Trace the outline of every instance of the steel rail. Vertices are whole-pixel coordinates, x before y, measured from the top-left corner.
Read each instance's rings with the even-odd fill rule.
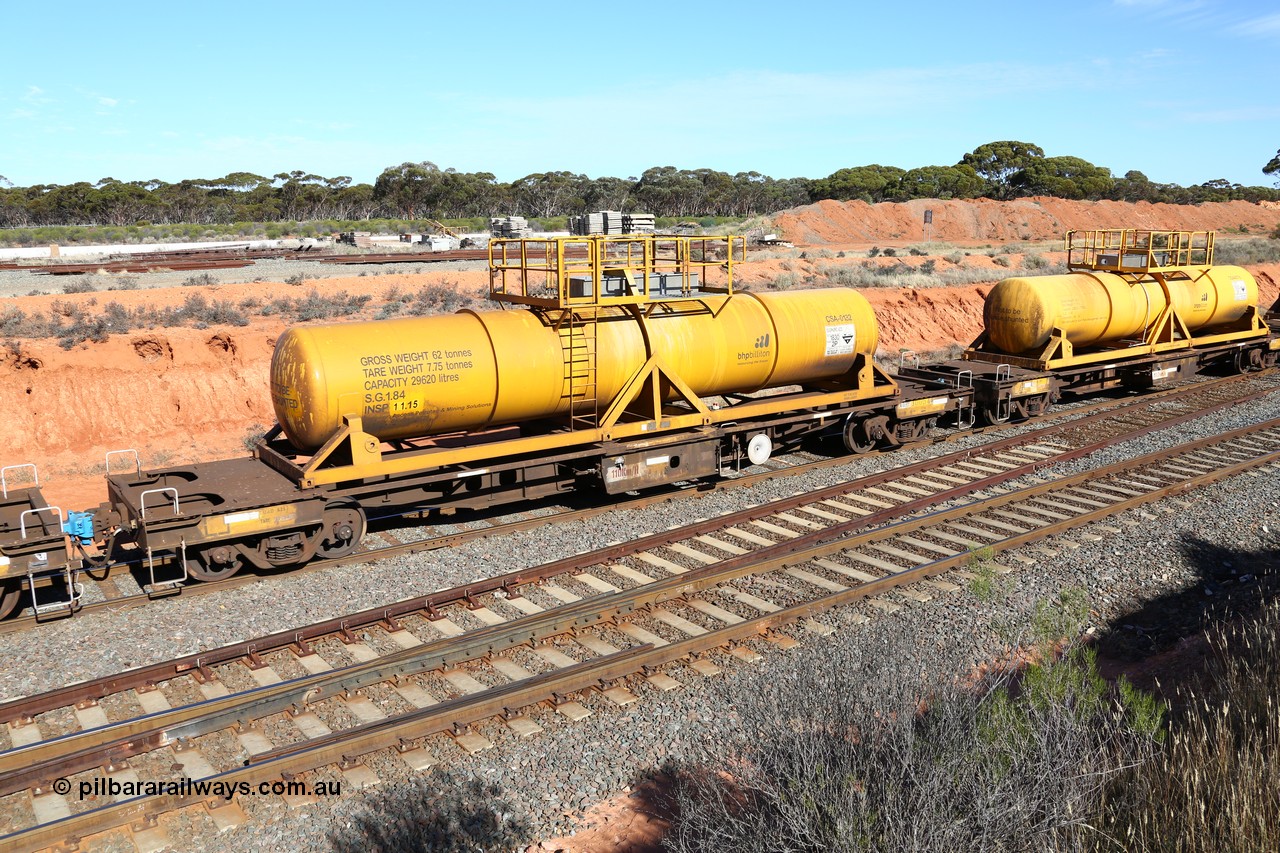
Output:
[[[347,767],[361,754],[498,714],[510,708],[520,708],[563,693],[572,693],[759,633],[768,628],[947,571],[969,559],[969,552],[899,572],[837,593],[661,647],[644,645],[434,705],[408,714],[364,724],[253,756],[249,765],[199,780],[204,783],[260,780],[265,773],[286,778],[336,761]],[[859,543],[839,534],[839,526],[813,534],[805,548],[792,541],[767,548],[768,558],[744,569],[741,557],[658,582],[664,589],[647,586],[573,604],[565,610],[592,610],[592,623],[604,618],[600,611],[629,612],[648,601],[667,600],[746,574],[769,570],[853,547]],[[883,538],[969,516],[1060,489],[1152,466],[1205,448],[1227,444],[1237,438],[1280,427],[1280,418],[1182,445],[924,516],[907,519],[856,539]],[[172,794],[132,799],[11,834],[2,840],[39,846],[112,828],[140,816],[149,817],[199,802],[203,797]],[[992,550],[1002,552],[1280,459],[1280,446],[1212,470],[990,544]],[[567,625],[573,620],[565,613],[558,620]],[[532,619],[545,622],[551,613]]]

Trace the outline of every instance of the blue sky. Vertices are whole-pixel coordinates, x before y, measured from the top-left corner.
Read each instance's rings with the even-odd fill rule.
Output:
[[[505,182],[536,171],[560,170],[627,177],[657,165],[820,178],[841,167],[877,163],[907,167],[952,163],[984,141],[1015,139],[1036,143],[1050,156],[1077,155],[1120,174],[1138,168],[1155,181],[1193,184],[1217,178],[1253,185],[1273,183],[1259,171],[1280,146],[1280,8],[1273,2],[1194,0],[1085,0],[1069,4],[1028,2],[665,3],[304,3],[69,3],[9,4],[0,27],[0,172],[17,185],[75,181],[210,178],[240,170],[267,174],[295,169],[371,182],[384,167],[421,159],[465,171],[488,170]]]

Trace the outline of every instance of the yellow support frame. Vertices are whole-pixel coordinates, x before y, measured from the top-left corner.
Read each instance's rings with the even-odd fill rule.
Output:
[[[611,403],[598,429],[569,430],[460,447],[428,446],[399,451],[385,451],[377,438],[363,431],[360,417],[344,416],[344,426],[311,458],[300,465],[277,455],[276,463],[290,467],[303,488],[370,478],[407,475],[446,467],[496,463],[513,457],[567,450],[596,444],[720,426],[792,411],[841,407],[851,403],[892,396],[897,390],[896,383],[861,353],[839,389],[809,390],[765,397],[720,409],[708,409],[679,379],[664,370],[660,359],[650,358]],[[663,382],[671,383],[694,409],[691,413],[661,402]],[[620,422],[623,412],[635,413],[637,404],[644,408],[653,407],[641,421]],[[487,473],[487,468],[458,472],[459,477]],[[815,412],[813,417],[835,417],[843,413],[835,410],[829,414]],[[345,456],[350,459],[334,466],[333,459]]]
[[[1143,340],[1132,345],[1100,350],[1077,355],[1064,330],[1054,327],[1049,341],[1039,353],[1033,356],[1015,356],[985,348],[988,336],[984,331],[963,354],[963,360],[1003,363],[1013,366],[1039,370],[1066,368],[1126,360],[1135,357],[1255,338],[1265,335],[1269,329],[1258,315],[1256,308],[1251,308],[1241,321],[1243,328],[1220,333],[1192,336],[1181,317],[1170,307],[1166,308],[1149,328]]]

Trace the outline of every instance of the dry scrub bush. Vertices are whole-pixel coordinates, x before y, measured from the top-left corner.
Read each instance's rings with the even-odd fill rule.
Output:
[[[937,256],[954,249],[954,245],[948,242],[932,241],[911,245],[908,249],[909,253],[915,255],[926,255]]]
[[[88,293],[97,291],[96,280],[93,276],[90,276],[69,282],[62,287],[62,292],[67,295]]]
[[[1253,620],[1211,632],[1209,668],[1199,682],[1176,690],[1174,713],[1165,747],[1155,759],[1117,779],[1106,804],[1105,821],[1108,834],[1124,840],[1116,849],[1155,851],[1276,851],[1280,843],[1280,603],[1273,601]]]
[[[306,297],[297,299],[286,297],[273,300],[261,309],[262,315],[280,315],[295,322],[303,322],[346,317],[359,312],[373,298],[368,295],[350,295],[344,290],[328,295],[321,295],[314,287]]]
[[[452,313],[458,310],[475,305],[476,299],[473,295],[460,291],[456,283],[447,282],[443,283],[423,285],[407,304],[406,312],[413,315],[428,315],[444,313]]]
[[[824,264],[818,268],[818,273],[832,285],[863,288],[878,287],[904,287],[921,288],[958,286],[991,281],[1027,272],[1023,270],[1009,271],[962,267],[949,267],[940,271],[936,271],[936,261],[931,259],[920,266],[913,266],[901,263],[882,265],[864,262],[860,265]],[[1046,274],[1056,271],[1056,268],[1038,270],[1035,274]]]
[[[1246,239],[1223,239],[1215,242],[1214,251],[1214,259],[1216,264],[1255,264],[1280,262],[1280,244],[1273,239],[1263,238],[1248,238]],[[1280,236],[1280,226],[1275,233]]]
[[[365,807],[346,823],[336,823],[328,838],[333,849],[341,853],[466,853],[519,849],[532,839],[532,828],[527,818],[519,814],[497,785],[472,779],[462,780],[452,772],[435,770],[429,776],[416,778],[405,784],[374,792]]]
[[[922,674],[922,650],[902,643],[863,650],[854,642],[830,641],[820,650],[795,656],[729,686],[730,731],[700,744],[696,762],[676,770],[676,812],[666,846],[676,853],[771,850],[818,851],[1062,850],[1088,848],[1100,841],[1094,818],[1106,784],[1124,767],[1141,763],[1155,748],[1160,708],[1130,689],[1117,694],[1098,676],[1092,652],[1075,646],[1054,662],[986,677],[975,685]],[[1078,618],[1078,602],[1065,601],[1038,614],[1038,630],[1046,639]],[[953,653],[929,649],[937,672],[964,672],[968,663]]]

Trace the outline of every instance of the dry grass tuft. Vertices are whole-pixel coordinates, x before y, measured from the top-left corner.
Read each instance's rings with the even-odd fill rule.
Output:
[[[1175,691],[1173,718],[1165,747],[1152,761],[1126,772],[1115,784],[1104,807],[1109,833],[1124,840],[1124,849],[1179,851],[1272,851],[1280,849],[1280,698],[1280,603],[1272,602],[1254,620],[1214,630],[1208,638],[1212,653],[1207,671],[1196,681]]]

